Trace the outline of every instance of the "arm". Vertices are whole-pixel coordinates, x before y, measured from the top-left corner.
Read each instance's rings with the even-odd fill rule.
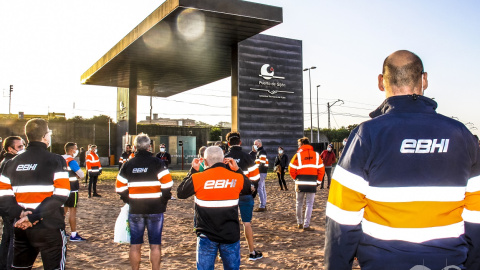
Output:
[[[368,188],[368,184],[364,168],[369,155],[370,148],[366,142],[362,140],[358,134],[352,137],[349,147],[353,147],[352,151],[345,151],[351,155],[343,159],[341,164],[337,165],[332,179],[326,212],[325,264],[325,270],[350,270],[354,259],[359,241],[362,235],[361,222],[363,218],[363,211],[366,203],[365,193]],[[354,131],[356,133],[358,129]]]
[[[193,175],[198,172],[195,168],[192,167],[189,173],[183,180],[180,184],[177,189],[177,197],[180,199],[185,199],[195,194],[195,191],[193,181]]]
[[[28,216],[28,220],[32,223],[34,223],[49,215],[49,214],[57,211],[67,200],[70,194],[70,185],[68,173],[65,169],[67,165],[65,160],[61,156],[57,156],[57,165],[54,172],[53,177],[53,183],[54,189],[53,194],[49,197],[45,198],[40,204],[33,212],[34,213]]]
[[[171,189],[173,185],[173,181],[170,174],[168,169],[167,169],[162,166],[162,168],[158,174],[157,176],[160,183],[161,184],[162,200],[165,204],[170,198],[171,200]],[[161,161],[160,164],[162,164]]]
[[[462,217],[463,217],[465,224],[465,235],[467,240],[468,246],[467,260],[465,264],[466,269],[480,269],[480,152],[476,140],[474,140],[471,147],[474,152],[472,155],[476,161],[473,166],[471,171],[470,178],[468,181],[465,196],[465,206]]]
[[[118,175],[117,175],[115,187],[116,187],[116,191],[120,196],[121,200],[126,203],[129,203],[129,196],[128,183],[128,179],[126,178],[125,169],[126,166],[122,166]]]
[[[78,179],[82,179],[84,178],[84,174],[77,162],[74,160],[73,160],[69,162],[69,166],[74,173],[75,171],[75,175],[76,173]]]
[[[298,165],[297,154],[295,154],[290,163],[288,168],[289,170],[290,176],[291,176],[293,180],[295,180],[297,176],[297,169]]]

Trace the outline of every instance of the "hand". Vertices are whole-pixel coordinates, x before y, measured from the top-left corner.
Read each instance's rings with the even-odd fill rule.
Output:
[[[227,164],[229,166],[231,170],[236,171],[239,169],[239,168],[235,160],[231,158],[225,158],[224,160],[224,164]]]
[[[14,226],[23,230],[26,230],[28,228],[33,227],[33,225],[29,220],[27,216],[24,216],[16,222]]]
[[[255,186],[253,185],[251,185],[251,191],[252,193],[255,192]]]
[[[192,162],[192,168],[196,170],[197,171],[199,171],[200,165],[203,161],[203,158],[194,158]]]
[[[20,218],[26,217],[28,215],[33,213],[30,211],[22,211],[20,215]]]

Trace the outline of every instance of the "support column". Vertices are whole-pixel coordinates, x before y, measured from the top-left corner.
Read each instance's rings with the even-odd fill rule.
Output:
[[[138,88],[136,76],[132,75],[131,75],[129,87],[128,102],[128,130],[129,134],[136,135],[137,133],[137,86]],[[133,73],[131,74],[135,74],[137,73]]]
[[[238,75],[239,77],[238,62],[238,43],[232,46],[231,61],[232,63],[231,70],[231,123],[232,127],[231,128],[232,131],[239,131],[238,118],[238,94],[239,80]]]

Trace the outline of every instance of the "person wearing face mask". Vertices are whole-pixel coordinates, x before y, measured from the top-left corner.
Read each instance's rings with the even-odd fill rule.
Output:
[[[88,191],[88,197],[90,198],[92,197],[91,192],[93,186],[93,197],[100,197],[102,196],[97,193],[97,188],[96,190],[98,177],[102,172],[102,167],[100,162],[99,157],[97,154],[97,146],[92,144],[91,149],[86,159],[87,171],[87,172],[89,176]]]
[[[288,156],[284,153],[284,149],[280,146],[278,149],[278,154],[275,159],[274,166],[277,170],[277,175],[281,191],[282,190],[288,190],[284,176],[287,169],[289,163],[288,158]]]
[[[326,150],[323,151],[320,156],[322,158],[325,168],[325,173],[327,177],[328,183],[327,188],[330,188],[331,180],[332,165],[336,162],[336,157],[334,152],[333,151],[333,144],[329,144]],[[324,187],[324,181],[322,181],[322,183],[320,187],[322,190]]]
[[[65,216],[70,210],[69,220],[71,232],[69,241],[84,241],[87,240],[83,238],[77,233],[76,226],[76,216],[78,201],[79,180],[81,180],[84,176],[84,174],[80,167],[74,158],[78,155],[78,148],[76,143],[72,142],[67,142],[64,147],[65,153],[62,157],[66,160],[67,164],[67,169],[69,174],[70,188],[70,194],[68,200],[64,203]]]
[[[161,144],[159,148],[160,148],[160,152],[156,154],[156,157],[163,161],[167,166],[168,167],[171,163],[171,155],[166,151],[166,147],[165,144]]]
[[[11,264],[13,260],[13,249],[14,219],[9,217],[6,212],[2,212],[1,214],[3,222],[3,231],[2,238],[0,246],[0,269],[11,269]],[[11,136],[6,138],[3,142],[3,149],[0,155],[0,172],[2,172],[4,164],[9,160],[21,153],[24,152],[24,146],[22,138],[18,136]]]
[[[423,95],[428,85],[427,75],[421,59],[411,51],[401,50],[389,55],[383,62],[382,74],[378,75],[378,88],[385,93],[385,100],[377,109],[370,113],[371,120],[362,123],[352,131],[342,156],[335,168],[326,209],[325,270],[352,269],[352,262],[356,256],[362,269],[480,269],[480,151],[477,140],[463,123],[436,112],[437,102]],[[468,94],[459,88],[449,90],[453,95],[468,98]]]
[[[8,210],[9,216],[20,219],[15,223],[14,236],[14,252],[12,269],[31,269],[40,252],[44,269],[65,269],[66,247],[65,223],[63,213],[63,205],[67,200],[70,193],[70,186],[66,161],[59,155],[50,153],[47,148],[51,141],[52,132],[48,127],[47,120],[35,118],[28,121],[25,126],[25,133],[29,144],[25,152],[8,161],[5,165],[0,177],[0,206]]]
[[[266,151],[263,147],[262,140],[258,139],[254,141],[254,147],[256,151],[256,156],[255,163],[258,164],[260,175],[260,179],[258,183],[258,193],[260,202],[259,207],[253,210],[255,212],[264,212],[268,209],[266,207],[267,199],[267,195],[265,186],[265,182],[267,175],[268,167],[269,165]]]
[[[128,144],[126,144],[125,147],[125,152],[123,153],[122,154],[119,160],[119,169],[121,169],[121,167],[125,162],[129,160],[132,153],[132,145]]]
[[[338,159],[340,159],[343,153],[343,151],[346,145],[348,138],[344,138],[343,143],[342,141],[342,145],[339,150],[339,155]]]

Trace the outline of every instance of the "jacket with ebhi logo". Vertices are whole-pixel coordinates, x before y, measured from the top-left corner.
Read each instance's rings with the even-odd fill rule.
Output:
[[[30,229],[51,228],[65,229],[65,225],[62,206],[66,201],[70,193],[70,186],[66,162],[62,156],[48,152],[46,144],[39,142],[30,142],[25,152],[8,161],[5,165],[2,173],[0,177],[0,205],[8,210],[10,216],[18,218],[22,210],[29,210],[34,212],[28,217],[31,222],[40,221]]]
[[[121,197],[123,201],[130,204],[130,213],[135,214],[156,214],[166,212],[167,203],[171,196],[171,190],[173,183],[171,176],[164,162],[152,156],[150,152],[142,150],[137,152],[135,157],[125,162],[121,168],[116,180],[116,191]]]
[[[326,212],[325,269],[351,269],[352,258],[357,257],[362,269],[395,269],[411,269],[422,266],[426,269],[443,269],[447,266],[454,266],[459,269],[480,269],[480,150],[478,142],[466,127],[460,122],[436,113],[437,102],[422,96],[407,95],[390,97],[371,115],[373,119],[363,123],[352,131],[332,178]]]
[[[224,163],[218,163],[202,172],[198,172],[192,168],[189,174],[178,187],[177,192],[178,198],[185,199],[191,196],[195,195],[195,216],[196,232],[199,237],[202,234],[206,235],[211,241],[228,244],[237,242],[240,238],[240,231],[238,215],[238,202],[240,191],[243,194],[250,194],[251,186],[250,180],[246,177],[240,169],[236,172],[227,169]]]

